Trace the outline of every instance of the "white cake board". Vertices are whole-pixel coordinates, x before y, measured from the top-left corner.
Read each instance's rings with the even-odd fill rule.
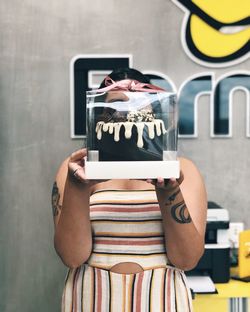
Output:
[[[85,171],[87,179],[142,179],[162,177],[163,178],[179,178],[180,174],[180,165],[178,160],[164,161],[89,161],[85,160]]]

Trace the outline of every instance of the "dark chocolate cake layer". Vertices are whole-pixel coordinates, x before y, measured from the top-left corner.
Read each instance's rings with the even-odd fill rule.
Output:
[[[102,161],[163,161],[163,135],[157,136],[153,139],[149,138],[148,132],[145,128],[143,131],[143,147],[141,148],[137,146],[137,133],[136,128],[132,128],[132,135],[130,139],[126,139],[124,134],[125,130],[122,126],[120,133],[120,141],[116,142],[113,135],[103,131],[101,140],[97,140],[97,148],[99,151],[99,160]]]

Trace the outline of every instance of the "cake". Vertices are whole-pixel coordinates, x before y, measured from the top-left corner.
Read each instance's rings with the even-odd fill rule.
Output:
[[[162,160],[163,146],[162,142],[163,136],[167,131],[165,128],[164,122],[160,119],[156,119],[152,111],[148,110],[133,111],[127,112],[119,112],[112,109],[107,110],[100,116],[95,128],[97,140],[99,144],[98,148],[100,152],[100,160],[125,160],[129,161],[140,160]]]

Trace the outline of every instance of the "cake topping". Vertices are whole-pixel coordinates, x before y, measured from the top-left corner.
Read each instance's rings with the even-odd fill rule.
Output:
[[[154,139],[155,135],[160,136],[161,134],[165,134],[167,132],[163,121],[159,119],[154,119],[153,121],[149,122],[141,121],[143,122],[129,122],[131,121],[123,122],[116,122],[118,123],[110,122],[106,123],[103,121],[98,122],[96,126],[97,140],[101,140],[102,136],[102,132],[107,132],[114,135],[114,141],[118,142],[120,139],[120,130],[122,126],[125,128],[125,137],[126,139],[130,139],[132,135],[132,128],[136,126],[137,132],[137,146],[140,148],[144,147],[143,146],[143,132],[145,125],[148,130],[149,137],[150,139]]]
[[[139,122],[143,121],[150,122],[154,120],[154,115],[152,111],[148,110],[142,110],[138,111],[130,111],[127,115],[127,120],[130,122]]]

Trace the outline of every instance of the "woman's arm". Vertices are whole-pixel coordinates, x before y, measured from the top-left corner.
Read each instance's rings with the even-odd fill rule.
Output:
[[[204,240],[206,223],[207,203],[207,199],[206,192],[203,180],[198,170],[190,160],[180,158],[181,170],[183,174],[183,180],[180,184],[175,180],[170,179],[170,181],[165,188],[161,183],[156,186],[156,191],[162,214],[167,254],[168,258],[172,264],[181,269],[185,270],[189,270],[196,266],[196,265],[204,251]]]
[[[77,267],[86,261],[90,255],[92,246],[92,242],[91,227],[89,215],[89,200],[91,189],[90,183],[84,181],[84,176],[83,159],[86,155],[86,150],[82,149],[72,154],[71,157],[64,161],[59,170],[53,187],[52,198],[52,205],[54,217],[55,230],[54,241],[55,248],[65,265],[72,268]],[[73,174],[76,168],[80,179],[77,179]]]

